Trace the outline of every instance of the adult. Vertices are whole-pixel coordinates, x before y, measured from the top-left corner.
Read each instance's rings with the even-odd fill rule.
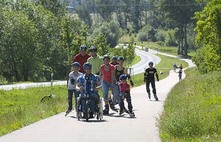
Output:
[[[149,67],[145,70],[144,77],[144,82],[146,82],[146,90],[148,94],[149,99],[151,99],[151,96],[149,86],[151,84],[154,97],[157,102],[158,100],[158,98],[156,94],[155,81],[155,75],[158,82],[159,81],[159,77],[157,71],[157,69],[153,67],[153,62],[149,62]]]
[[[97,47],[95,46],[91,46],[89,50],[90,52],[91,57],[88,58],[87,61],[88,62],[92,64],[92,73],[96,74],[97,75],[101,74],[100,73],[100,67],[103,63],[103,62],[102,58],[98,55],[97,54]]]
[[[80,47],[80,51],[75,57],[74,55],[73,62],[79,62],[81,66],[80,65],[80,70],[79,71],[83,73],[85,73],[84,69],[83,68],[83,64],[88,61],[87,60],[90,56],[91,55],[87,54],[87,49],[86,45],[81,45]]]
[[[100,70],[101,81],[103,94],[104,101],[105,105],[105,110],[104,108],[103,114],[105,115],[109,114],[109,96],[108,98],[109,89],[112,89],[112,94],[117,94],[114,92],[115,90],[113,87],[113,86],[115,82],[115,68],[114,66],[110,64],[110,59],[109,55],[104,55],[103,58],[104,64],[101,65]]]

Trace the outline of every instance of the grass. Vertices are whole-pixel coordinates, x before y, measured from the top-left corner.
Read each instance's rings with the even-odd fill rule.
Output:
[[[42,119],[53,115],[65,110],[67,105],[67,96],[66,98],[67,91],[66,86],[55,86],[52,88],[50,87],[32,88],[18,90],[16,89],[9,91],[0,90],[0,124],[1,128],[0,131],[0,135],[3,135],[7,133],[25,126]],[[51,94],[52,93],[53,93],[57,96],[55,98],[47,100],[43,102],[40,102],[40,99],[44,96]]]
[[[170,93],[166,100],[164,107],[164,111],[160,118],[159,122],[160,126],[160,135],[162,142],[172,142],[170,141],[179,142],[200,142],[204,141],[209,142],[214,142],[221,141],[221,105],[221,72],[217,72],[201,75],[196,68],[192,68],[187,70],[187,75],[185,79],[176,85]]]

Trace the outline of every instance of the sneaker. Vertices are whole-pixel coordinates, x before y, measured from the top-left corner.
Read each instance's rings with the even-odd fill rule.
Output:
[[[155,98],[155,101],[159,101],[159,99],[157,98]]]

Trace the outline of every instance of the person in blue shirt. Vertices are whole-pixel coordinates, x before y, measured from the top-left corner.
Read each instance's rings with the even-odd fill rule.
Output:
[[[83,68],[85,72],[82,76],[78,77],[77,82],[77,87],[79,91],[80,89],[80,95],[79,95],[82,101],[81,101],[82,105],[82,112],[84,112],[83,108],[84,110],[85,101],[83,101],[85,98],[89,97],[89,98],[91,101],[90,108],[91,112],[89,112],[89,117],[92,118],[94,117],[94,113],[92,112],[96,112],[98,108],[99,98],[98,89],[101,88],[101,84],[100,79],[98,75],[92,73],[92,64],[88,62],[86,62],[85,64],[84,62]]]

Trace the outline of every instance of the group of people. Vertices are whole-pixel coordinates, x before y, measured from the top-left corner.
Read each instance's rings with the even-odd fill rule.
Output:
[[[180,70],[178,70],[178,74],[179,80],[182,80],[182,74],[183,70],[182,72],[183,68],[182,64],[179,65],[181,66],[177,66],[174,62],[173,67],[175,73],[177,68]]]
[[[131,86],[127,83],[127,79],[130,79],[130,75],[127,73],[127,69],[124,66],[124,57],[120,56],[121,57],[115,57],[115,56],[111,59],[109,55],[105,55],[101,58],[97,53],[97,46],[91,46],[89,50],[90,52],[90,56],[87,52],[87,47],[84,45],[80,45],[80,53],[76,55],[73,59],[73,63],[71,65],[73,70],[69,73],[68,90],[68,108],[66,114],[70,113],[73,108],[72,101],[74,93],[75,105],[75,109],[77,106],[77,100],[78,96],[83,97],[88,94],[95,100],[99,100],[98,88],[102,88],[103,95],[104,101],[104,107],[103,114],[108,116],[109,112],[109,108],[115,111],[119,111],[115,107],[116,104],[119,104],[120,109],[119,114],[121,115],[125,112],[129,113],[130,115],[135,116],[131,100],[130,87]],[[128,109],[125,108],[124,103],[125,98],[128,104]],[[90,113],[90,117],[93,117],[93,113]],[[111,96],[109,90],[113,91]],[[94,101],[97,102],[99,101]],[[97,108],[92,108],[95,109]]]

